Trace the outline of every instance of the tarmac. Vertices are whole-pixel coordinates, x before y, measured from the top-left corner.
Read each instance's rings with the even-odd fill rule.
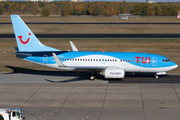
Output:
[[[158,79],[154,79],[153,76],[126,76],[126,78],[122,80],[107,80],[100,77],[93,81],[88,80],[88,73],[82,73],[54,72],[48,71],[50,72],[28,73],[0,73],[0,104],[1,108],[6,108],[23,107],[26,120],[95,120],[180,120],[180,74],[173,74],[162,77]]]

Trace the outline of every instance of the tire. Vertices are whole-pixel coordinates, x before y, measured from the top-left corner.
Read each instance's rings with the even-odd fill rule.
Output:
[[[157,75],[154,76],[156,80],[157,79],[160,77]]]
[[[4,119],[0,114],[0,120],[4,120]]]
[[[94,80],[95,78],[95,76],[90,76],[90,80]]]

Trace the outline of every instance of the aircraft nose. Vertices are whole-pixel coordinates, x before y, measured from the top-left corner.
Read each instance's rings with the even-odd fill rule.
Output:
[[[174,69],[178,67],[177,63],[176,65],[172,66]]]
[[[176,63],[172,62],[171,63],[171,68],[174,69],[178,67],[178,65]]]

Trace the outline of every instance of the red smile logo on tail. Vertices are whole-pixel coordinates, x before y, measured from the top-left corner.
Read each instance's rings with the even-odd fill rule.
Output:
[[[22,40],[22,36],[18,36],[18,37],[20,40],[22,44],[27,44],[29,42],[30,38],[28,38],[25,42]],[[27,34],[30,36],[31,34],[32,33]]]

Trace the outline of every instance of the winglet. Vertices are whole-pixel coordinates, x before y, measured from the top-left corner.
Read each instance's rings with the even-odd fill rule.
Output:
[[[60,60],[55,53],[52,53],[56,62],[59,67],[66,67],[64,65]]]
[[[73,51],[78,51],[78,50],[75,45],[74,45],[72,41],[70,41],[70,45],[71,45]]]

